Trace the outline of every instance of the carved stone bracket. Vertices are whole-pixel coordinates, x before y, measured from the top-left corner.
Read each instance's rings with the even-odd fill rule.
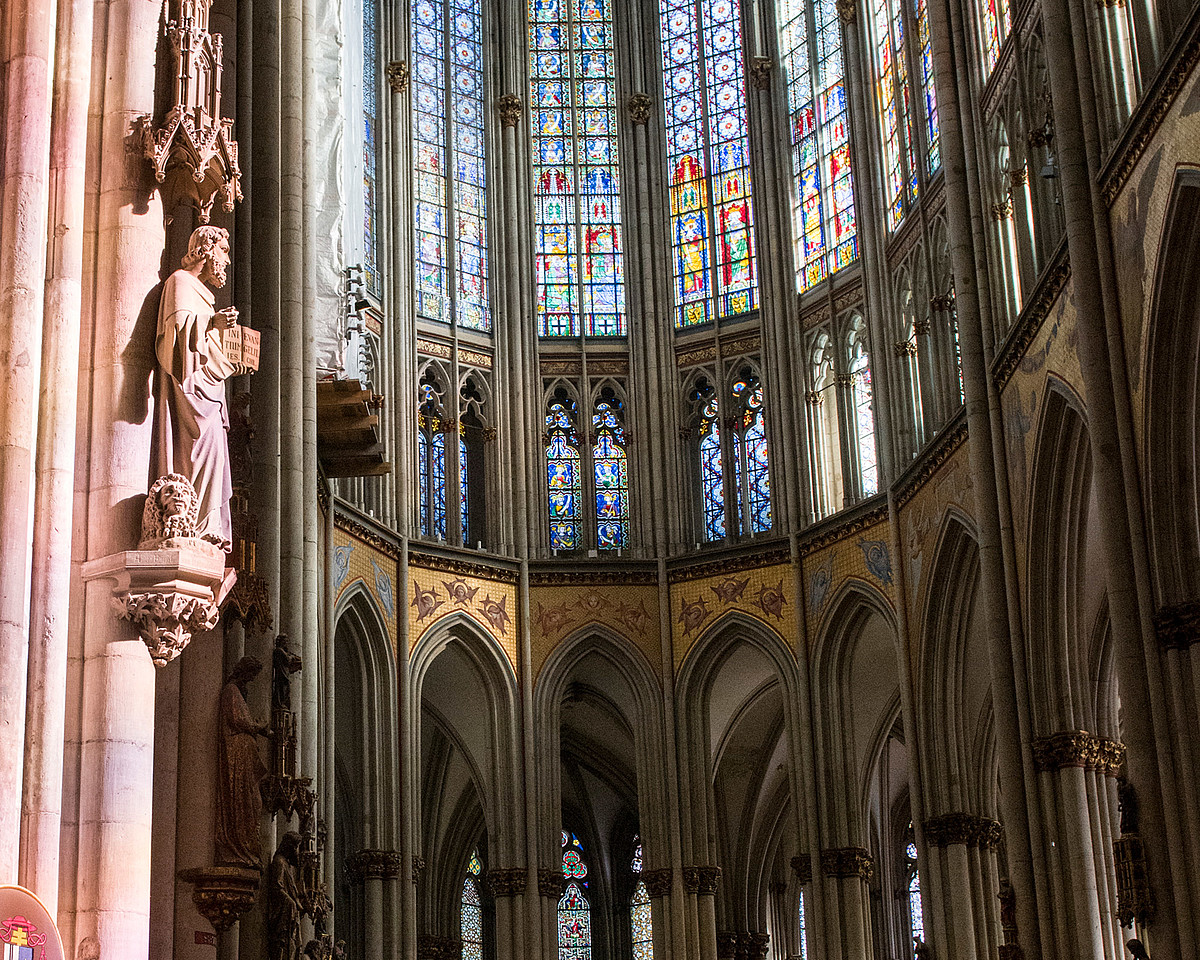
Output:
[[[509,897],[519,895],[526,889],[527,883],[526,871],[522,868],[517,867],[490,869],[486,875],[486,882],[494,897]]]
[[[257,895],[261,875],[260,871],[251,867],[237,866],[214,866],[180,871],[179,878],[194,885],[192,897],[201,915],[205,917],[217,932],[227,931],[241,916],[253,906]]]
[[[1154,619],[1155,630],[1160,643],[1168,649],[1185,649],[1200,641],[1200,602],[1191,602],[1161,607]]]
[[[641,876],[646,885],[649,895],[653,898],[665,897],[670,895],[673,878],[673,872],[671,868],[660,868],[662,869],[643,870]]]
[[[988,849],[997,845],[1002,835],[1002,827],[998,821],[961,812],[955,812],[934,817],[925,821],[924,826],[925,839],[932,845],[941,848],[957,844]]]
[[[790,863],[793,871],[799,883],[803,885],[811,882],[813,877],[813,866],[811,854],[804,853],[797,856],[792,857]]]
[[[560,898],[565,888],[566,881],[561,868],[539,868],[537,872],[539,893],[543,896],[552,898],[556,901]]]
[[[392,61],[387,64],[386,74],[390,87],[394,93],[401,93],[407,88],[410,78],[410,65],[408,61]]]
[[[1085,731],[1065,731],[1034,740],[1032,746],[1034,766],[1038,771],[1057,771],[1064,768],[1075,767],[1098,771],[1110,776],[1116,776],[1124,762],[1126,748],[1120,742],[1092,736]]]
[[[83,567],[84,582],[107,579],[113,582],[112,605],[117,618],[132,622],[145,643],[156,666],[160,667],[174,659],[185,649],[194,634],[212,629],[217,624],[221,604],[236,581],[236,572],[225,567],[224,554],[210,544],[185,538],[165,543],[161,549],[127,551],[86,562]]]
[[[346,858],[346,867],[349,874],[358,882],[368,878],[391,879],[399,875],[402,863],[402,856],[394,851],[378,849],[364,849]]]
[[[520,121],[523,110],[521,99],[517,94],[506,94],[497,98],[496,107],[500,115],[502,124],[507,127],[513,127]]]
[[[768,57],[752,57],[747,64],[749,78],[752,86],[756,89],[763,90],[769,89],[774,65],[774,61]]]
[[[634,93],[628,98],[627,107],[630,120],[634,125],[644,125],[648,122],[653,101],[650,96],[644,93]]]
[[[874,862],[869,852],[863,848],[849,847],[826,849],[821,852],[821,863],[823,874],[828,877],[837,878],[857,877],[867,881],[871,880],[874,874]]]

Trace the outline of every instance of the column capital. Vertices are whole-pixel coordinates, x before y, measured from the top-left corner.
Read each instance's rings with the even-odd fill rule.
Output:
[[[1168,649],[1185,649],[1200,641],[1200,600],[1161,607],[1154,618],[1154,626],[1159,642]]]
[[[411,861],[412,879],[414,884],[419,882],[422,875],[427,865],[424,857],[416,854],[412,854]]]
[[[808,853],[802,853],[791,858],[790,865],[799,883],[803,885],[811,882],[813,875],[813,867],[812,856]]]
[[[370,878],[389,879],[399,875],[402,862],[401,855],[396,851],[377,849],[364,849],[346,858],[345,864],[347,871],[356,882]]]
[[[644,125],[648,122],[653,101],[651,97],[645,93],[638,92],[631,95],[627,101],[627,109],[631,122],[636,125]]]
[[[856,7],[855,0],[835,0],[835,6],[840,18],[844,24],[848,26],[854,24],[856,20]]]
[[[694,865],[683,868],[683,878],[686,892],[705,895],[714,895],[722,873],[720,867],[707,865]]]
[[[825,876],[835,878],[858,877],[869,882],[874,874],[874,861],[867,849],[856,847],[826,849],[821,851],[821,861],[822,871]]]
[[[527,883],[526,869],[518,867],[510,867],[508,868],[498,868],[487,871],[485,878],[487,885],[494,897],[509,897],[519,895],[525,891]]]
[[[1096,737],[1082,730],[1059,732],[1048,736],[1035,739],[1032,744],[1033,759],[1036,770],[1054,772],[1065,768],[1078,767],[1097,771],[1115,777],[1125,761],[1125,746],[1118,741]]]
[[[389,85],[394,93],[402,93],[408,86],[410,78],[410,65],[408,61],[400,60],[388,62],[386,73]]]
[[[539,893],[543,896],[551,898],[557,901],[562,895],[565,889],[566,881],[560,866],[556,868],[539,868],[537,872]]]
[[[747,65],[747,70],[751,84],[756,89],[765,90],[770,88],[774,61],[768,57],[751,57]]]
[[[924,824],[925,839],[933,846],[941,848],[957,844],[988,849],[997,845],[1003,834],[1002,826],[998,821],[962,812],[952,812],[927,819]]]
[[[520,96],[515,94],[504,94],[497,98],[496,105],[503,125],[507,127],[514,127],[521,118],[523,110],[522,102]]]
[[[673,871],[670,867],[650,870],[643,870],[641,876],[646,885],[649,895],[653,898],[669,897],[673,880]]]

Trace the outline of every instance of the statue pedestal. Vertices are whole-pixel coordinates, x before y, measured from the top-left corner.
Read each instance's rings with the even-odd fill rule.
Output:
[[[225,567],[225,554],[206,542],[178,539],[159,549],[126,551],[89,561],[83,565],[83,581],[107,579],[113,581],[112,604],[117,618],[132,621],[146,645],[155,665],[161,667],[178,656],[189,643],[193,635],[213,628],[218,621],[220,605],[236,581],[236,571]]]
[[[194,886],[192,897],[201,915],[208,920],[218,933],[228,930],[255,902],[262,872],[249,866],[219,866],[182,870],[178,877]]]

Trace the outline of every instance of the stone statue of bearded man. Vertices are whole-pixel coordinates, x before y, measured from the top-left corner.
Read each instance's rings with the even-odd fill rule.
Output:
[[[216,310],[213,289],[224,286],[229,257],[228,232],[222,228],[204,225],[193,232],[181,267],[164,282],[157,327],[156,422],[151,480],[178,473],[192,482],[198,501],[195,536],[210,542],[227,553],[232,547],[230,503],[232,492],[227,435],[229,426],[225,380],[240,370],[223,352],[221,331],[237,324],[238,311],[232,307]]]

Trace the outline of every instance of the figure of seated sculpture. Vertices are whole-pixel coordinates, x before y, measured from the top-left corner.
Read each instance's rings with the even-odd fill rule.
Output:
[[[138,549],[150,550],[186,547],[215,555],[222,552],[218,546],[196,536],[199,502],[196,492],[186,476],[172,473],[159,478],[150,488],[143,510],[142,531]]]

